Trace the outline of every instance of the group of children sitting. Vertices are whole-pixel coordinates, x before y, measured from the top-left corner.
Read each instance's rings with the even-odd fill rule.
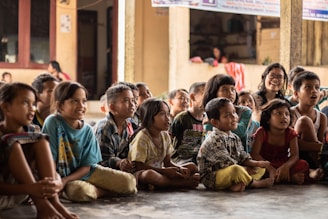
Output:
[[[39,74],[31,85],[18,82],[2,84],[0,90],[0,135],[1,139],[0,209],[8,208],[29,200],[36,206],[38,218],[79,218],[76,214],[70,212],[61,204],[59,197],[78,202],[87,202],[106,196],[136,194],[138,189],[185,188],[194,189],[202,182],[207,189],[218,190],[227,189],[238,192],[251,188],[269,187],[276,183],[291,183],[300,184],[316,182],[323,178],[324,170],[319,158],[323,146],[327,123],[326,115],[314,108],[321,98],[326,98],[326,93],[320,91],[320,79],[315,73],[303,70],[296,73],[295,69],[290,72],[294,74],[292,82],[295,105],[291,107],[292,102],[285,98],[284,92],[287,88],[288,77],[284,68],[278,62],[268,66],[262,76],[262,80],[257,93],[243,91],[237,94],[234,78],[224,74],[216,74],[206,82],[197,82],[191,85],[189,91],[180,88],[170,92],[167,100],[153,98],[146,84],[122,82],[111,85],[102,98],[103,104],[101,110],[107,115],[93,126],[84,122],[87,105],[87,90],[81,84],[71,81],[60,82],[49,74]]]

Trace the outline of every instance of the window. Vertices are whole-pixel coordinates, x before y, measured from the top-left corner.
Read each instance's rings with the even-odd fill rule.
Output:
[[[50,59],[54,59],[55,55],[55,14],[56,0],[26,0],[22,1],[18,0],[0,0],[0,66],[0,67],[7,68],[45,68]]]

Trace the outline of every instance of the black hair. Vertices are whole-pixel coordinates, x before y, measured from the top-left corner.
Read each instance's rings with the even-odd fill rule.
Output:
[[[58,62],[54,60],[50,61],[49,64],[55,69],[56,69],[57,72],[62,72],[61,68]]]
[[[300,73],[305,71],[305,69],[301,66],[297,66],[293,68],[289,71],[288,76],[288,84],[291,84],[292,86],[293,82],[293,81],[295,77],[296,76]]]
[[[178,88],[180,89],[175,89],[169,92],[168,95],[168,99],[174,99],[174,98],[178,92],[184,92],[188,94],[189,94],[187,90],[182,88]]]
[[[189,89],[189,94],[193,93],[196,94],[201,90],[201,88],[205,87],[206,83],[207,82],[196,82],[192,84]]]
[[[320,84],[320,79],[318,75],[316,73],[309,71],[305,71],[303,72],[302,72],[295,77],[293,83],[293,87],[295,91],[299,91],[301,86],[302,86],[302,83],[307,80],[318,80]]]
[[[273,63],[269,65],[262,74],[261,77],[261,81],[258,86],[259,92],[264,93],[266,92],[265,81],[265,80],[267,76],[271,71],[273,69],[278,68],[282,70],[284,75],[284,84],[281,90],[278,91],[278,96],[284,97],[285,90],[287,89],[288,77],[285,68],[279,63]]]
[[[32,83],[32,87],[39,93],[42,93],[44,88],[43,85],[43,83],[50,81],[58,82],[59,84],[59,80],[51,74],[49,73],[42,73],[40,74],[34,79]]]
[[[19,82],[14,82],[12,83],[5,83],[1,84],[0,91],[0,102],[3,103],[12,103],[12,102],[17,96],[20,91],[24,90],[28,90],[32,92],[34,94],[36,102],[38,98],[36,90],[31,86],[27,84]],[[2,111],[0,109],[0,121],[3,121],[4,119],[4,115]]]
[[[124,84],[113,84],[113,85],[109,87],[106,91],[107,103],[111,103],[115,102],[118,96],[125,91],[128,90],[132,92],[131,88],[128,86]]]
[[[219,120],[220,116],[220,110],[224,107],[229,103],[233,103],[227,98],[218,97],[211,100],[207,103],[205,107],[205,111],[209,120],[211,119],[215,119]]]
[[[208,102],[214,98],[216,98],[217,97],[217,93],[219,89],[222,85],[231,85],[235,86],[235,82],[234,78],[228,75],[224,74],[217,74],[213,76],[207,81],[204,91],[203,104],[204,108]],[[236,95],[236,99],[237,101],[237,97]]]
[[[286,100],[278,99],[280,98],[276,98],[274,99],[273,99],[264,105],[262,106],[261,111],[260,125],[266,130],[270,130],[270,126],[269,122],[271,118],[272,111],[279,108],[284,107],[286,107],[291,115],[290,105]],[[289,126],[290,126],[292,122],[292,118],[290,118],[290,122]]]
[[[169,106],[166,101],[156,98],[148,98],[140,105],[139,110],[141,123],[141,127],[144,128],[150,128],[154,121],[154,117],[161,111],[162,107],[163,104],[167,106],[167,107],[169,111]]]
[[[53,112],[58,111],[57,107],[62,105],[67,99],[71,98],[78,89],[82,89],[85,91],[86,97],[87,98],[88,97],[88,93],[86,88],[84,86],[77,82],[69,81],[63,81],[56,86],[52,94],[52,104],[51,110]]]

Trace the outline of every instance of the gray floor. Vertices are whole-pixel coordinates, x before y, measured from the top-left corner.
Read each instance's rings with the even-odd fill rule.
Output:
[[[104,199],[91,203],[84,204],[64,203],[70,210],[75,212],[83,219],[106,218],[124,219],[125,218],[168,218],[172,219],[181,218],[227,218],[246,219],[279,218],[298,219],[303,218],[328,219],[328,212],[327,208],[328,204],[328,185],[317,184],[315,185],[276,185],[269,189],[247,190],[241,193],[235,193],[224,191],[215,192],[205,190],[201,185],[197,190],[167,191],[140,191],[135,196]],[[36,214],[33,206],[22,205],[16,208],[0,212],[0,218],[34,218]]]

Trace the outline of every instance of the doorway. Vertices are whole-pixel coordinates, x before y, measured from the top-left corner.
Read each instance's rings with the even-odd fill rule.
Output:
[[[97,94],[97,11],[78,10],[78,68],[77,66],[78,71],[77,78],[79,83],[81,83],[88,91],[88,99],[93,100],[98,99]]]

